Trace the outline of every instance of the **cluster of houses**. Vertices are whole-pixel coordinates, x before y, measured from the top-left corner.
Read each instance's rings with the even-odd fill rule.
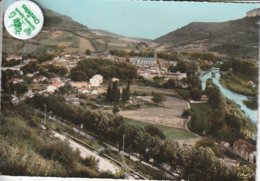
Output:
[[[248,142],[244,140],[240,139],[236,141],[233,144],[233,149],[235,153],[243,159],[249,162],[250,163],[256,163],[256,146],[255,146]]]
[[[239,157],[243,160],[244,160],[252,164],[255,164],[256,162],[256,146],[255,146],[247,141],[242,139],[238,139],[233,143],[232,148],[229,143],[223,141],[219,143],[222,149],[227,151],[233,154],[234,154]]]
[[[44,65],[52,65],[66,67],[69,71],[73,68],[76,67],[76,66],[80,60],[81,60],[79,55],[72,55],[65,52],[64,52],[62,53],[61,54],[61,55],[56,57],[52,60],[46,61],[41,64]]]
[[[155,77],[163,77],[166,81],[170,79],[172,79],[176,81],[180,81],[187,77],[187,73],[175,72],[169,72],[168,69],[169,66],[175,66],[177,65],[177,61],[167,61],[159,60],[156,55],[153,57],[136,57],[130,58],[129,62],[132,64],[133,64],[138,67],[138,74],[146,79],[152,79]]]
[[[51,84],[47,86],[46,92],[50,94],[51,94],[55,93],[58,89],[66,85],[68,85],[72,87],[77,93],[85,94],[98,95],[99,93],[98,89],[101,85],[103,82],[103,76],[98,74],[97,74],[90,79],[89,82],[83,81],[76,82],[68,79],[62,79],[59,77],[52,78],[51,81],[50,79]]]
[[[37,84],[48,85],[45,88],[41,86],[38,88],[33,87],[28,89],[30,90],[22,96],[18,98],[14,93],[12,101],[14,103],[18,103],[21,99],[25,99],[27,97],[32,97],[35,93],[42,94],[52,94],[56,92],[60,88],[67,85],[71,86],[74,92],[83,94],[96,95],[104,91],[100,87],[103,82],[103,75],[96,75],[92,77],[89,81],[75,82],[65,78],[55,77],[50,79],[45,76],[39,74],[39,72],[29,73],[25,75],[21,70],[21,66],[22,67],[29,63],[33,61],[37,61],[37,59],[33,59],[29,58],[23,59],[23,56],[12,55],[8,55],[5,61],[13,61],[11,60],[21,61],[21,65],[10,67],[3,67],[1,68],[3,71],[9,69],[19,71],[20,76],[10,79],[9,83],[15,84],[19,84],[24,83],[26,78],[31,79],[33,84]],[[80,60],[80,56],[76,55],[71,55],[65,52],[60,54],[61,55],[56,57],[52,60],[41,63],[44,65],[48,65],[63,66],[69,70],[77,65]],[[25,77],[19,77],[23,75]]]

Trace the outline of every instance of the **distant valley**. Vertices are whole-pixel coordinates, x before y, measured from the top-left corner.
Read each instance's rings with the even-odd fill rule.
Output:
[[[160,37],[154,40],[138,39],[126,37],[109,32],[105,30],[93,30],[86,26],[74,21],[73,19],[63,15],[61,15],[50,10],[45,9],[45,24],[42,32],[35,38],[26,42],[21,41],[11,38],[6,31],[4,34],[4,44],[7,44],[11,46],[4,46],[4,53],[21,53],[25,52],[43,54],[47,51],[65,51],[71,53],[77,53],[84,55],[85,51],[88,49],[96,53],[103,53],[109,50],[113,49],[130,51],[132,50],[137,51],[144,45],[150,49],[160,51],[186,51],[190,52],[194,51],[211,52],[219,55],[236,56],[244,58],[251,58],[255,59],[258,57],[259,41],[258,26],[259,16],[245,17],[241,19],[218,23],[194,22],[174,31]]]

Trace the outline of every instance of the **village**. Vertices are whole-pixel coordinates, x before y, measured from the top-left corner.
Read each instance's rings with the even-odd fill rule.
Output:
[[[116,62],[125,62],[134,65],[137,69],[137,74],[147,80],[152,80],[155,78],[159,78],[165,82],[172,80],[182,89],[186,89],[189,85],[185,81],[188,77],[187,73],[175,72],[170,72],[169,67],[176,67],[178,63],[176,60],[165,60],[161,58],[158,58],[156,52],[153,57],[134,57],[128,58],[111,55],[87,55],[84,57],[74,54],[70,54],[66,52],[62,52],[59,56],[54,56],[52,60],[48,60],[40,63],[40,66],[52,66],[66,68],[66,74],[62,76],[55,75],[54,77],[48,78],[40,73],[38,70],[27,73],[23,72],[23,67],[34,64],[34,63],[38,62],[37,58],[23,58],[22,56],[12,55],[8,55],[5,60],[8,62],[14,61],[19,62],[17,65],[9,67],[2,67],[3,71],[11,70],[19,72],[18,76],[9,80],[8,82],[13,85],[17,85],[26,83],[28,86],[27,92],[23,93],[12,92],[12,103],[17,104],[21,101],[33,97],[37,94],[47,96],[55,93],[65,87],[69,88],[71,94],[66,94],[66,101],[74,105],[79,105],[83,100],[78,95],[98,96],[106,93],[107,89],[107,85],[101,72],[90,78],[89,81],[72,81],[68,76],[71,70],[76,67],[81,60],[87,58],[100,58],[106,61],[106,59]],[[228,162],[231,165],[237,165],[236,158],[241,159],[254,164],[256,160],[256,147],[244,140],[239,139],[230,146],[230,144],[224,141],[218,144],[220,148],[229,155],[225,160],[224,162]],[[189,98],[188,100],[189,104],[207,104],[209,99],[207,95],[203,94],[199,99],[195,100]],[[199,63],[195,62],[196,63],[198,75],[200,71]],[[116,76],[111,80],[121,82]],[[183,145],[187,145],[184,141]],[[227,161],[228,157],[231,160]],[[101,105],[95,104],[99,106]]]

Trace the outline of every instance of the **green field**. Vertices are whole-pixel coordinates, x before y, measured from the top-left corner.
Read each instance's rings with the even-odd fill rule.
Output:
[[[177,140],[178,139],[185,139],[192,138],[196,138],[198,137],[194,134],[185,130],[177,128],[170,127],[158,125],[147,123],[137,121],[128,119],[125,119],[125,121],[129,124],[139,127],[144,128],[146,126],[150,125],[156,127],[163,132],[163,133],[167,139]]]

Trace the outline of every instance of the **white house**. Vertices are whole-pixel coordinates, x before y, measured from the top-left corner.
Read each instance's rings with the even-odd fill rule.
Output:
[[[182,73],[179,72],[175,73],[169,73],[164,75],[167,79],[180,80],[184,79],[182,78],[187,78],[187,73]]]
[[[10,82],[13,84],[17,84],[22,83],[25,81],[23,79],[19,78],[14,78],[9,81]]]
[[[93,95],[98,95],[98,91],[96,90],[94,90],[90,93]]]
[[[31,78],[35,75],[31,73],[29,73],[25,75],[27,76],[25,77]]]
[[[33,79],[33,83],[37,83],[47,81],[48,80],[47,77],[43,76],[38,76],[34,78]]]
[[[22,60],[22,56],[13,55],[9,55],[6,59],[6,61],[17,60],[15,61]]]
[[[173,66],[176,66],[178,62],[176,61],[169,61],[169,64]]]
[[[55,78],[51,78],[50,81],[50,82],[54,83],[59,82],[61,82],[61,78],[59,77],[53,77]]]
[[[78,88],[78,93],[87,94],[89,94],[91,91],[87,88],[80,88],[79,90]]]
[[[100,87],[100,86],[103,82],[103,76],[98,74],[98,75],[93,76],[90,80],[90,87]]]
[[[53,83],[47,87],[47,92],[49,93],[53,93],[59,89],[61,87],[65,85],[65,83],[59,82],[55,83]]]
[[[118,78],[114,77],[110,80],[113,82],[119,82],[120,80]]]
[[[27,92],[23,95],[26,97],[30,97],[31,99],[34,95],[31,89],[29,89],[28,92]]]
[[[58,88],[52,85],[49,85],[47,88],[47,92],[50,93],[54,93],[57,89],[58,91]]]

